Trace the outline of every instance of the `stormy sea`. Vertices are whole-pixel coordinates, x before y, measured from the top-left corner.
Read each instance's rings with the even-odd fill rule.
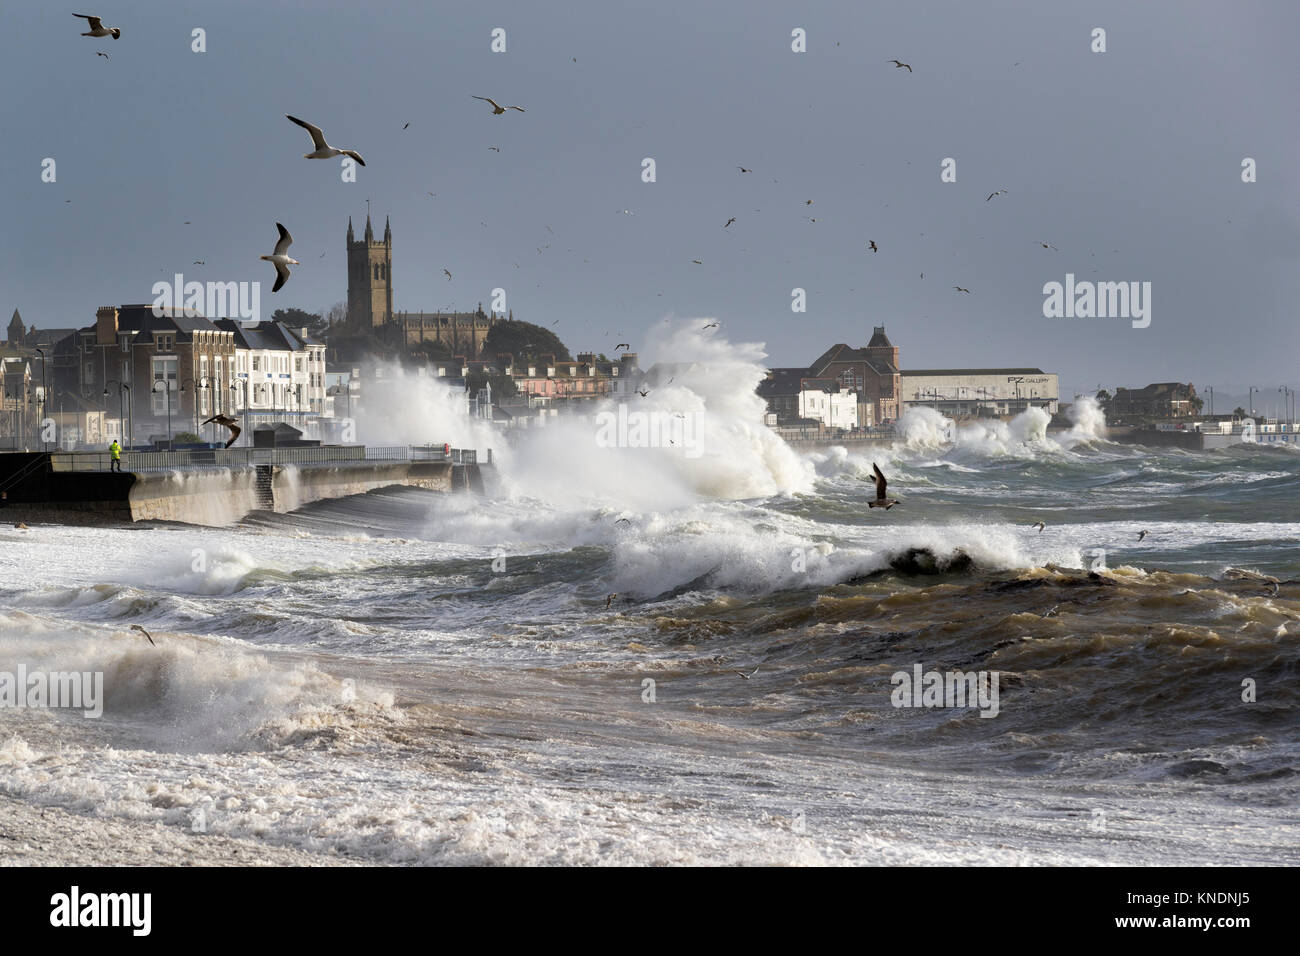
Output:
[[[219,528],[159,523],[94,529],[46,524],[0,530],[0,670],[103,672],[103,716],[18,706],[0,709],[0,794],[15,806],[70,813],[110,862],[160,840],[201,864],[219,839],[238,840],[248,863],[286,849],[321,864],[1300,864],[1300,511],[1300,457],[1279,448],[1200,453],[1110,443],[1097,408],[1076,404],[1074,427],[1049,432],[1045,413],[956,428],[930,409],[907,412],[892,443],[803,451],[762,425],[761,350],[716,340],[637,408],[698,417],[692,447],[610,447],[578,420],[511,437],[465,419],[455,397],[428,383],[400,409],[371,409],[363,441],[451,441],[496,452],[486,495],[448,495],[396,487],[279,514],[255,510]],[[981,674],[973,701],[927,697],[915,676]],[[893,509],[871,509],[873,462],[889,476]],[[28,861],[57,857],[28,846]]]

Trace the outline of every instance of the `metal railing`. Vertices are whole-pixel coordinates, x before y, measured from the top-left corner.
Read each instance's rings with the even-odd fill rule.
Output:
[[[205,467],[242,467],[256,465],[273,465],[371,461],[450,461],[454,464],[478,464],[477,450],[453,448],[446,452],[443,445],[411,446],[356,446],[317,446],[282,448],[260,448],[202,449],[154,452],[122,451],[122,471],[140,472]],[[51,470],[61,472],[108,471],[111,466],[111,454],[107,452],[56,452],[49,455]]]

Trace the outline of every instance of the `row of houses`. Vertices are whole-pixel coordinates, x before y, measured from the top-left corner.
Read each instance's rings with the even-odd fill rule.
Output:
[[[230,319],[209,319],[193,310],[155,310],[152,304],[100,307],[92,325],[66,332],[47,348],[25,346],[23,355],[7,357],[4,364],[6,432],[17,441],[46,443],[49,438],[38,433],[40,421],[53,420],[58,426],[57,441],[63,444],[154,441],[190,431],[209,441],[225,440],[226,430],[214,424],[203,427],[200,422],[217,414],[239,419],[249,429],[263,422],[287,421],[306,431],[333,416],[332,397],[327,393],[324,345],[305,330],[269,321],[246,326]]]

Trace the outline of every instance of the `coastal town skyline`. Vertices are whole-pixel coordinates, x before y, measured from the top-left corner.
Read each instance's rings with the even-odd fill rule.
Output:
[[[682,35],[679,18],[615,13],[581,5],[562,27],[523,4],[439,13],[437,36],[376,31],[363,11],[331,7],[328,30],[289,11],[235,3],[221,9],[145,8],[117,41],[80,41],[66,12],[25,5],[12,12],[16,31],[35,39],[0,66],[9,79],[57,68],[59,81],[36,84],[15,110],[14,136],[32,149],[5,153],[10,220],[4,241],[5,287],[28,323],[43,327],[81,326],[102,303],[148,301],[153,282],[180,272],[200,280],[263,282],[263,318],[279,306],[322,312],[346,297],[340,221],[391,217],[403,251],[393,279],[398,309],[472,310],[500,287],[516,316],[556,330],[574,350],[601,349],[605,330],[648,328],[668,315],[720,318],[734,339],[763,342],[775,366],[811,361],[823,341],[862,345],[876,324],[925,348],[928,366],[1056,366],[1064,395],[1116,382],[1191,381],[1235,394],[1255,382],[1289,383],[1286,350],[1258,347],[1294,335],[1285,276],[1300,242],[1293,217],[1295,186],[1282,174],[1295,132],[1263,121],[1296,78],[1291,59],[1256,55],[1248,80],[1198,49],[1207,34],[1218,48],[1280,45],[1297,12],[1263,3],[1247,12],[1099,4],[1083,14],[1012,5],[995,14],[943,6],[944,32],[913,12],[864,13],[845,6],[804,14],[776,4],[691,13],[695,29]],[[1045,318],[1043,286],[1072,275],[1080,281],[1151,283],[1151,320]],[[354,182],[343,183],[335,161],[302,162],[306,137],[282,113],[300,112],[367,157]],[[293,229],[302,266],[274,297],[261,255],[277,218]],[[433,52],[442,79],[433,93],[398,79],[408,62]],[[170,80],[150,97],[117,96],[160,69]],[[484,94],[528,109],[498,117],[471,97]],[[308,64],[345,56],[366,72],[313,70]],[[220,147],[140,150],[140,142],[192,141]],[[253,66],[215,89],[210,79],[237,61]],[[418,24],[427,13],[402,3],[384,13]],[[1249,315],[1250,336],[1224,335],[1224,321]],[[121,223],[144,214],[153,227],[122,236]],[[1161,130],[1149,130],[1143,103],[1159,103]],[[273,76],[285,102],[268,103],[261,89]],[[86,87],[115,109],[87,109]],[[792,290],[804,290],[807,312],[791,312]],[[1106,52],[1092,52],[1094,28],[1106,29]],[[1243,182],[1243,159],[1258,163],[1257,182]],[[57,180],[42,182],[43,159],[57,161]],[[643,159],[655,159],[656,181],[643,183]],[[652,55],[659,47],[674,53],[670,71]],[[943,182],[944,159],[955,159],[955,182]],[[204,30],[205,51],[194,52],[192,30]],[[806,31],[805,51],[794,51],[793,30]],[[78,122],[50,126],[49,115],[74,116]],[[1124,100],[1132,110],[1087,109]],[[55,276],[74,262],[76,281]],[[505,51],[491,52],[498,27]]]

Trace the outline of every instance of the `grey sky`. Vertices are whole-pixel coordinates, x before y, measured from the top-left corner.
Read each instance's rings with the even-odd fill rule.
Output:
[[[0,306],[40,326],[88,325],[97,305],[148,301],[158,279],[261,280],[263,316],[280,305],[322,310],[345,297],[344,232],[349,214],[360,230],[369,197],[377,229],[393,217],[395,307],[409,311],[472,307],[503,286],[516,317],[551,326],[573,350],[606,350],[666,316],[718,316],[730,338],[766,341],[773,365],[805,364],[836,341],[864,345],[874,324],[886,324],[906,367],[1035,365],[1061,373],[1062,395],[1087,387],[1177,379],[1244,393],[1246,385],[1297,385],[1294,286],[1300,242],[1294,169],[1300,157],[1294,98],[1300,87],[1300,5],[1288,2],[919,2],[885,5],[848,2],[465,3],[95,2],[73,8],[33,1],[5,7],[0,77],[6,101]],[[1072,271],[1078,279],[1152,282],[1152,325],[1141,331],[1118,319],[1044,319],[1041,286]],[[340,182],[338,161],[304,161],[311,141],[284,113],[320,124],[333,145],[357,148],[368,162],[354,185]],[[272,268],[256,258],[272,249],[277,219],[293,231],[299,267],[284,291],[271,296]],[[124,29],[120,40],[83,38],[76,9]],[[471,93],[527,107],[497,117]],[[807,314],[790,312],[791,288],[808,290]],[[939,182],[942,158],[957,158],[957,183]],[[1090,52],[1091,28],[1106,28],[1108,53]],[[808,30],[808,53],[790,52],[792,28]],[[58,183],[40,182],[42,158],[58,160]],[[507,30],[507,53],[490,53],[491,28]],[[190,52],[191,28],[206,29],[208,53]],[[1241,183],[1240,161],[1257,160],[1259,182]],[[658,182],[641,183],[640,161],[655,158]]]

